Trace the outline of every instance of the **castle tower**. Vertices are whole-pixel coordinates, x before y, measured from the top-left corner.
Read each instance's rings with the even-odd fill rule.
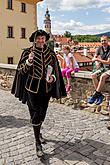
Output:
[[[49,41],[47,43],[50,48],[54,50],[54,39],[51,32],[51,23],[50,16],[48,8],[47,8],[44,21],[44,29],[48,34],[49,32],[50,37]]]
[[[44,29],[46,32],[51,34],[51,23],[50,16],[48,8],[47,8],[45,16],[44,25],[45,28]]]

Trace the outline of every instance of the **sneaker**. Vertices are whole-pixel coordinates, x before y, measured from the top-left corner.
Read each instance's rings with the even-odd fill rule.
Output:
[[[96,99],[98,100],[94,103],[97,105],[100,105],[103,101],[104,100],[104,96],[102,95],[101,95]]]
[[[90,98],[89,97],[87,102],[90,104],[92,104],[98,99],[96,97],[92,96]]]

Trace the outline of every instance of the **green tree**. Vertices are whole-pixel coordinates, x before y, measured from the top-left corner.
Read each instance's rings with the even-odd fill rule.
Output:
[[[73,40],[77,40],[79,42],[100,42],[100,37],[99,37],[95,35],[75,35],[71,38],[73,38]]]
[[[71,38],[71,33],[69,31],[65,31],[64,36],[67,38]]]
[[[54,41],[53,40],[49,40],[48,39],[47,44],[50,48],[50,49],[54,50]]]

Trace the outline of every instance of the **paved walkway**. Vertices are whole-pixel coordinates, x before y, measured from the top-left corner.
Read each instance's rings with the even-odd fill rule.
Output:
[[[106,129],[108,117],[87,112],[79,110],[74,110],[70,107],[67,107],[63,105],[55,104],[51,103],[48,109],[48,113],[42,131],[45,138],[47,142],[43,147],[45,153],[45,157],[41,160],[37,158],[35,150],[35,142],[32,128],[29,123],[29,115],[28,111],[27,106],[20,103],[15,97],[10,94],[10,91],[6,91],[0,90],[0,150],[0,165],[110,165],[110,131]]]

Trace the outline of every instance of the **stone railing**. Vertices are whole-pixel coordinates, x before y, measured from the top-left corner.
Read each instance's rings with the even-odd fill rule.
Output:
[[[107,81],[105,87],[104,85],[103,91],[102,91],[105,96],[105,101],[99,106],[91,105],[91,106],[87,104],[87,98],[93,93],[94,89],[94,88],[91,77],[91,72],[83,71],[79,71],[81,72],[76,73],[73,75],[72,76],[72,88],[70,92],[71,93],[67,95],[67,97],[60,100],[51,99],[50,101],[60,102],[61,103],[69,106],[70,104],[73,108],[88,109],[88,108],[93,110],[91,111],[95,111],[97,108],[98,112],[100,109],[109,109],[110,99],[110,80]],[[0,86],[2,89],[9,90],[11,89],[12,84],[16,69],[17,66],[16,65],[0,64]]]
[[[89,97],[87,96],[89,96],[93,93],[94,89],[93,82],[92,84],[91,72],[87,71],[89,72],[85,71],[81,71],[78,73],[74,73],[76,74],[72,76],[72,89],[73,87],[72,92],[72,96],[73,98],[77,97],[77,99],[85,99]],[[110,95],[110,80],[109,80],[105,83],[107,84],[103,87],[102,91],[105,95],[106,96]],[[77,92],[75,92],[76,90]],[[74,94],[76,93],[76,95]]]
[[[13,80],[16,70],[17,65],[5,64],[0,63],[0,88],[7,90],[10,90],[12,85]]]
[[[65,105],[70,105],[74,107],[72,108],[78,108],[92,111],[92,112],[96,111],[98,112],[102,110],[103,110],[103,112],[104,113],[106,114],[106,112],[104,112],[106,110],[108,111],[110,109],[110,80],[107,81],[105,86],[103,87],[102,92],[103,93],[105,97],[105,101],[103,101],[103,103],[99,106],[97,106],[94,104],[91,105],[87,103],[87,99],[91,96],[94,91],[94,88],[91,77],[91,72],[87,71],[81,71],[77,73],[76,72],[73,76],[72,74],[72,88],[70,94],[66,97],[68,98],[62,99],[62,101],[60,102],[67,104]],[[107,113],[108,114],[108,112]]]

